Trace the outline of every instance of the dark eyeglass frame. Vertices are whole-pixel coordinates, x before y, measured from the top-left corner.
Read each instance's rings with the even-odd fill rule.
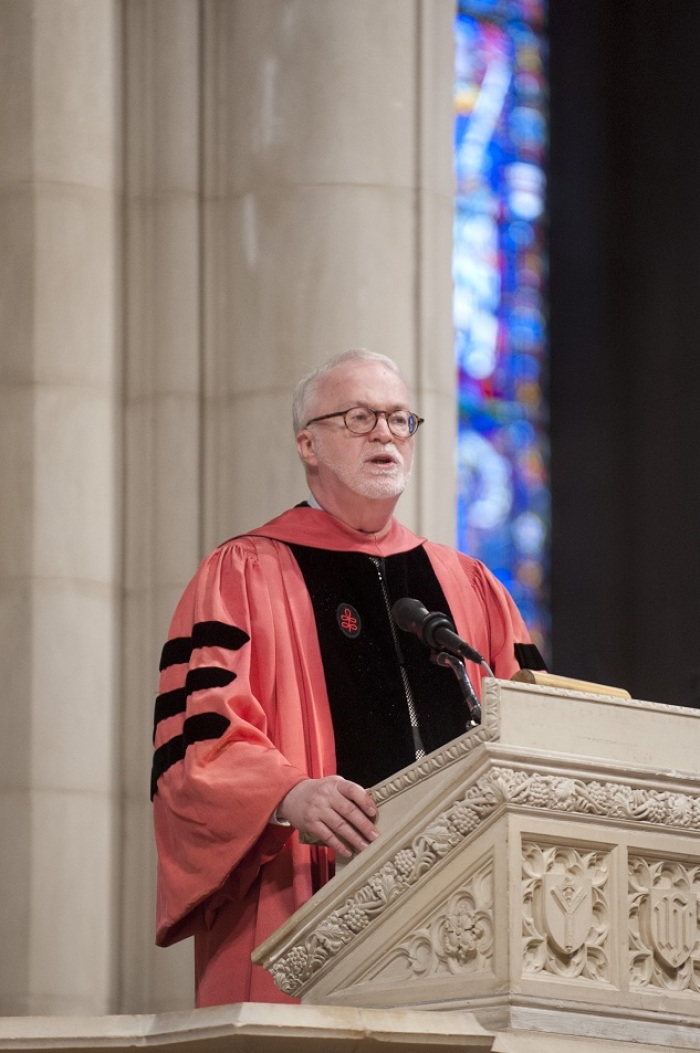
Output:
[[[343,411],[339,411],[319,416],[308,421],[304,427],[307,427],[312,424],[342,416],[345,427],[353,434],[359,435],[368,434],[376,428],[380,417],[384,417],[391,433],[395,438],[406,439],[415,435],[418,429],[425,419],[413,412],[397,410],[387,411],[377,410],[361,405],[355,405]],[[346,415],[360,408],[373,415],[374,419],[370,427],[361,431],[357,431],[349,426]],[[405,412],[410,426],[411,421],[415,422],[414,427],[405,435],[395,432],[390,421],[390,417],[400,412]]]

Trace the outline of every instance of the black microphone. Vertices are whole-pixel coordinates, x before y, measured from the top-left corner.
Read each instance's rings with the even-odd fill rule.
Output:
[[[395,602],[392,608],[392,616],[399,629],[415,634],[428,647],[436,651],[442,650],[457,656],[466,658],[478,664],[485,664],[483,656],[456,634],[453,624],[447,616],[439,612],[429,612],[417,599],[403,598]]]

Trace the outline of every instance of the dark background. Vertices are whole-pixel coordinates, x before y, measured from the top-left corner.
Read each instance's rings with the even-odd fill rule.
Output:
[[[550,391],[553,509],[552,564],[552,672],[626,687],[637,698],[700,707],[700,124],[700,0],[550,0]]]

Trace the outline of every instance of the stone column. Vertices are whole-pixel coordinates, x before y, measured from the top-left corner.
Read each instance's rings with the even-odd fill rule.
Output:
[[[447,541],[453,536],[453,368],[450,288],[452,201],[451,141],[453,38],[451,0],[323,0],[128,0],[125,10],[126,168],[125,234],[126,404],[124,707],[125,856],[121,922],[121,1008],[134,1011],[191,1005],[190,947],[154,951],[152,944],[153,851],[144,781],[149,763],[147,742],[158,655],[175,601],[202,554],[228,536],[264,521],[305,496],[304,480],[291,437],[290,392],[296,377],[331,354],[351,346],[368,346],[396,357],[416,391],[416,406],[431,421],[420,435],[415,481],[403,502],[403,521]]]
[[[193,1005],[192,943],[188,940],[165,952],[154,947],[155,857],[149,789],[153,704],[158,682],[158,660],[173,610],[201,555],[200,406],[200,301],[201,293],[199,167],[199,25],[199,0],[127,0],[125,11],[125,167],[124,232],[125,406],[123,690],[122,695],[122,767],[124,841],[119,945],[121,1008],[137,1013]]]
[[[391,355],[400,363],[415,390],[416,406],[429,420],[420,434],[415,480],[399,508],[404,522],[441,540],[453,539],[453,451],[455,421],[451,307],[453,4],[448,0],[323,0],[209,0],[204,5],[204,57],[205,115],[203,161],[205,208],[204,245],[204,547],[273,516],[305,496],[303,476],[291,443],[290,388],[300,373],[346,347],[363,346]]]
[[[0,747],[1,1013],[68,1013],[166,1009],[192,1004],[191,948],[158,952],[153,946],[154,859],[148,800],[149,735],[159,652],[175,602],[202,554],[219,540],[275,514],[305,494],[290,430],[290,388],[300,372],[348,346],[368,346],[396,357],[416,391],[415,405],[429,420],[419,439],[416,477],[402,507],[403,521],[436,537],[451,537],[452,342],[450,317],[452,0],[103,0],[5,0],[0,6],[0,316],[0,462],[3,498],[0,538],[0,655],[4,721]],[[123,212],[116,212],[124,169]]]
[[[452,250],[454,203],[453,139],[454,43],[455,3],[451,0],[423,0],[417,5],[416,138],[417,173],[416,177],[417,219],[415,318],[415,353],[414,382],[421,414],[427,418],[419,435],[414,484],[414,529],[433,540],[454,545],[456,540],[456,447],[457,419],[452,294]]]
[[[114,752],[118,554],[117,445],[119,374],[117,366],[116,114],[119,23],[113,0],[5,0],[0,6],[0,420],[0,677],[3,719],[0,748],[0,1013],[100,1013],[111,1009],[117,824]]]

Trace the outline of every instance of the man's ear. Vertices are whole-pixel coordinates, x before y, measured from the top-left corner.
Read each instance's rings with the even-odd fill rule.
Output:
[[[297,434],[295,439],[298,453],[306,468],[311,468],[317,466],[317,460],[314,443],[313,434],[310,429],[307,428],[302,430]]]

